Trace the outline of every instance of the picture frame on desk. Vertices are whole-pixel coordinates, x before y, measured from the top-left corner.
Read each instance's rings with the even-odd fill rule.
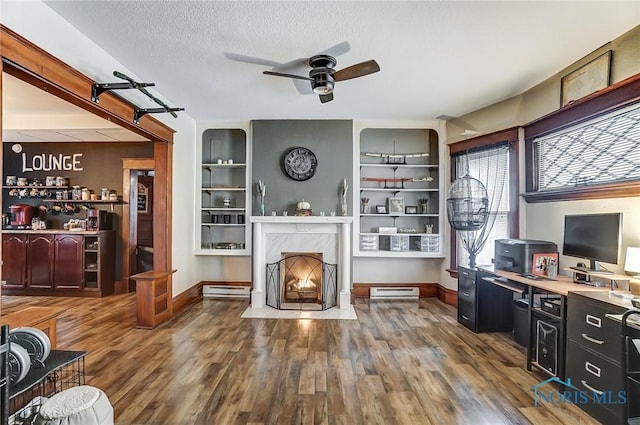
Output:
[[[554,252],[550,253],[533,253],[532,268],[531,274],[542,277],[555,278],[558,274],[559,256],[559,252]]]

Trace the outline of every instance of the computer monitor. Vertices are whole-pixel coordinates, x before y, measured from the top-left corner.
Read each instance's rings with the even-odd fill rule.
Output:
[[[589,260],[589,266],[582,271],[589,272],[601,271],[597,262],[613,264],[618,263],[622,221],[622,213],[602,213],[594,214],[566,215],[564,224],[563,255],[581,258]]]

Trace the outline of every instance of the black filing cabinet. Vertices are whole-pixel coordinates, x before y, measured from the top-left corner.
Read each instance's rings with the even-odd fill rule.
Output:
[[[494,275],[484,270],[464,267],[458,267],[458,322],[476,333],[485,332],[511,332],[513,328],[513,292],[482,279]]]
[[[603,424],[627,424],[627,403],[615,403],[618,392],[625,390],[625,381],[621,322],[611,319],[607,314],[619,315],[628,309],[621,305],[622,301],[610,303],[598,298],[609,297],[606,295],[570,292],[568,298],[566,379],[571,379],[572,385],[589,395],[589,402],[578,405],[584,410]],[[594,400],[593,394],[604,394],[605,402]]]

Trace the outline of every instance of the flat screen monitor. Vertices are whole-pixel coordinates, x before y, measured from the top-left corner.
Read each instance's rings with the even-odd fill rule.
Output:
[[[622,221],[622,213],[602,213],[596,214],[565,215],[563,247],[563,255],[587,259],[591,262],[584,271],[600,271],[597,262],[602,262],[613,264],[618,263]]]

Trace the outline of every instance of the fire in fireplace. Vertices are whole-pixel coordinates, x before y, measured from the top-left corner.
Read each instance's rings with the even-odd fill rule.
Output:
[[[336,294],[337,288],[337,272],[335,264],[328,264],[324,262],[322,253],[297,252],[282,252],[281,260],[275,263],[267,264],[266,288],[267,292],[267,305],[279,309],[323,310],[336,306],[337,300]]]
[[[284,268],[281,274],[283,281],[282,302],[289,302],[322,303],[322,253],[282,253],[283,264]]]

